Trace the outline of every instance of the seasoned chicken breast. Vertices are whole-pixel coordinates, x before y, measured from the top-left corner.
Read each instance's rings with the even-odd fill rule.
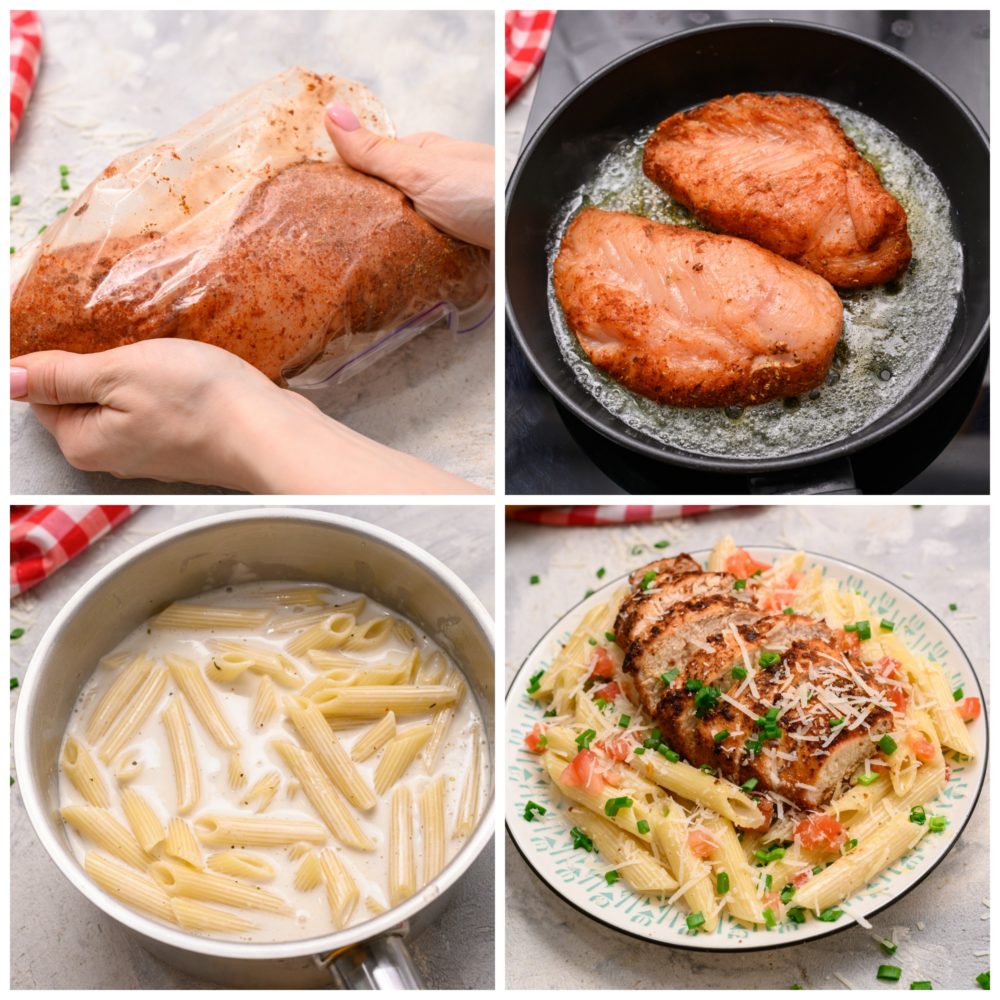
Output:
[[[489,279],[485,252],[446,236],[421,217],[398,190],[374,178],[332,163],[304,162],[282,170],[255,188],[230,224],[219,231],[217,246],[202,237],[189,247],[183,235],[151,233],[144,236],[71,246],[43,254],[14,291],[11,306],[11,356],[52,349],[89,353],[156,337],[179,337],[211,343],[235,353],[272,378],[291,373],[315,359],[330,340],[358,333],[372,333],[410,318],[430,304],[449,299],[460,308],[473,304],[484,292]]]
[[[831,629],[822,621],[804,615],[767,613],[758,607],[730,574],[687,570],[683,555],[670,564],[660,560],[631,574],[633,589],[622,605],[616,629],[619,643],[626,648],[623,670],[632,676],[642,705],[660,729],[664,743],[693,764],[709,766],[738,785],[755,778],[757,791],[770,791],[805,809],[816,809],[830,799],[842,781],[875,752],[875,738],[892,729],[892,710],[876,677],[849,652],[841,650]]]
[[[745,93],[712,101],[689,112],[675,114],[661,123],[647,142],[644,155],[644,173],[713,229],[748,239],[817,273],[839,288],[863,288],[887,282],[907,269],[912,251],[905,210],[883,186],[874,168],[861,157],[835,117],[819,102],[809,98]]]
[[[818,276],[746,241],[654,222],[637,216],[585,208],[567,228],[553,271],[554,288],[568,324],[593,363],[631,390],[661,403],[688,407],[746,405],[806,392],[820,384],[828,371],[842,327],[842,305],[832,287]]]

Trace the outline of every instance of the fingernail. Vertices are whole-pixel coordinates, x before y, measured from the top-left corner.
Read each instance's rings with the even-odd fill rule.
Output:
[[[28,376],[27,369],[16,367],[10,367],[10,395],[12,399],[17,399],[26,395],[28,386]]]
[[[332,104],[326,107],[326,112],[331,121],[340,128],[346,131],[354,131],[360,127],[360,123],[357,117],[348,107],[338,104]]]

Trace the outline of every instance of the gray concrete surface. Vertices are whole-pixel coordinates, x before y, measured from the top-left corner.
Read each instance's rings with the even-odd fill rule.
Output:
[[[61,875],[36,838],[15,785],[11,789],[11,986],[15,989],[213,989],[212,984],[192,979],[152,957],[121,927],[89,903]],[[443,989],[491,989],[494,983],[494,894],[495,860],[492,842],[456,886],[454,897],[439,921],[411,943],[414,956],[428,986]],[[382,507],[361,509],[345,506],[334,510],[367,520],[403,535],[443,561],[467,583],[492,614],[494,606],[494,524],[492,507]],[[11,675],[22,679],[31,655],[52,618],[83,583],[108,561],[159,531],[227,508],[195,506],[144,508],[118,529],[15,603],[13,624],[27,628],[24,636],[11,645]],[[17,699],[16,690],[11,696],[13,720]]]
[[[796,983],[807,989],[895,989],[898,985],[876,980],[877,967],[885,961],[903,967],[902,989],[915,979],[931,979],[935,988],[976,989],[975,976],[988,968],[989,801],[988,779],[982,797],[960,840],[938,868],[907,896],[873,919],[874,930],[909,929],[894,959],[886,958],[868,932],[856,927],[822,940],[769,952],[734,955],[683,952],[622,936],[578,913],[539,881],[507,838],[506,845],[506,981],[508,988],[555,989],[786,989]],[[730,532],[740,544],[790,545],[856,563],[896,583],[941,616],[966,651],[988,696],[989,686],[988,507],[873,507],[812,505],[731,509],[680,521],[610,528],[548,528],[508,522],[506,550],[506,647],[508,684],[537,640],[594,585],[596,568],[604,566],[610,580],[652,557],[629,554],[633,543],[669,539],[671,553],[712,546],[719,536]],[[534,573],[541,577],[539,585],[528,583]]]

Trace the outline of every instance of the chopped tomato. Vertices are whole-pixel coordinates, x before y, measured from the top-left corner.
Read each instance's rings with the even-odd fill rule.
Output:
[[[763,820],[762,824],[756,827],[746,827],[751,832],[762,833],[767,831],[771,826],[773,822],[775,811],[775,807],[773,801],[767,798],[762,797],[756,799],[755,803],[763,816]]]
[[[801,887],[804,884],[810,879],[812,873],[811,870],[805,870],[792,877],[792,884],[797,888]]]
[[[762,900],[765,908],[770,908],[775,918],[780,912],[780,893],[776,889],[762,896]]]
[[[707,859],[714,853],[717,847],[715,842],[708,833],[699,828],[694,828],[688,836],[688,844],[689,848],[694,855],[701,859]]]
[[[725,570],[740,579],[746,579],[752,577],[755,572],[771,569],[770,564],[762,563],[753,559],[745,549],[738,549],[726,559]]]
[[[594,745],[599,747],[611,758],[617,761],[623,761],[628,758],[634,745],[632,742],[622,737],[616,737],[603,741],[598,741]]]
[[[591,678],[609,681],[614,677],[614,663],[604,647],[597,647],[594,653],[594,657],[591,663]]]
[[[884,698],[892,705],[894,713],[901,714],[905,712],[907,704],[907,697],[906,693],[902,688],[894,686],[886,686],[882,693]]]
[[[969,722],[979,717],[981,713],[981,703],[979,699],[975,697],[967,697],[957,704],[957,709],[960,716],[964,721]]]
[[[902,675],[901,671],[902,667],[900,661],[887,656],[880,659],[874,666],[876,673],[883,677],[889,677],[895,679],[901,679]]]
[[[584,749],[579,752],[564,770],[560,778],[560,783],[568,786],[581,788],[590,794],[600,794],[604,787],[605,781],[597,769],[598,757],[592,750]]]
[[[922,762],[928,762],[934,759],[936,752],[934,745],[928,740],[916,733],[910,733],[907,737],[907,741],[917,759]]]
[[[544,733],[544,726],[540,723],[536,723],[531,732],[526,736],[524,741],[526,746],[531,752],[542,754],[546,748]]]
[[[612,682],[592,692],[594,698],[601,698],[608,702],[613,702],[621,693],[619,685],[613,681]]]
[[[775,585],[768,594],[763,604],[764,610],[782,611],[793,603],[797,588],[802,579],[802,573],[793,572],[788,574],[784,581]]]
[[[840,822],[833,817],[823,814],[813,814],[802,820],[795,828],[795,838],[805,850],[829,854],[836,854],[847,840],[847,832]]]

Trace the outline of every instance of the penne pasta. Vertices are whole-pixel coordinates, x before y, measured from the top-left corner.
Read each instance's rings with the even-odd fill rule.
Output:
[[[432,725],[420,724],[396,731],[396,735],[386,743],[384,751],[375,772],[375,792],[381,796],[401,778],[429,738],[433,730]]]
[[[344,646],[355,625],[354,615],[338,611],[306,629],[302,634],[292,639],[285,647],[288,654],[297,657],[305,655],[309,650],[324,650]]]
[[[273,683],[269,677],[265,676],[259,678],[251,708],[250,724],[253,730],[263,730],[275,716],[278,710],[278,705],[276,693]]]
[[[323,874],[318,855],[315,851],[311,851],[303,857],[300,865],[296,872],[294,882],[295,887],[298,891],[305,892],[311,891],[321,884],[323,880]]]
[[[184,862],[194,868],[201,868],[203,862],[200,845],[189,825],[182,819],[175,817],[168,820],[166,837],[163,852],[165,856]]]
[[[350,634],[342,646],[346,651],[366,651],[383,645],[393,633],[394,627],[394,620],[389,617],[383,617],[370,620],[364,623],[356,623]]]
[[[325,716],[377,719],[389,710],[398,715],[417,714],[455,703],[456,694],[453,689],[442,686],[421,687],[400,685],[383,687],[359,686],[348,687],[329,686],[311,696]]]
[[[346,925],[360,895],[357,885],[338,854],[328,848],[324,848],[318,856],[331,915],[336,926],[341,929]]]
[[[196,900],[183,897],[174,897],[169,903],[176,922],[187,930],[200,931],[213,931],[240,932],[253,930],[256,926],[253,922],[239,915],[216,909]]]
[[[277,873],[275,867],[264,857],[237,850],[232,850],[210,854],[205,865],[211,870],[219,874],[261,882],[271,881],[275,878]]]
[[[274,650],[240,640],[213,640],[207,644],[213,653],[206,672],[209,679],[221,683],[229,683],[249,671],[269,678],[275,683],[288,688],[300,688],[304,681],[298,669],[289,657]]]
[[[94,760],[87,749],[74,738],[69,738],[65,741],[60,758],[60,767],[75,787],[90,805],[107,808],[110,804],[107,789]]]
[[[195,664],[189,660],[169,653],[165,659],[175,683],[185,696],[192,710],[221,749],[236,749],[239,745],[239,741],[218,705],[202,674]]]
[[[253,807],[256,814],[264,811],[272,802],[280,787],[281,781],[281,775],[276,771],[270,771],[259,779],[245,795],[240,804],[246,807]]]
[[[134,736],[153,710],[163,693],[167,680],[166,671],[161,667],[153,667],[145,676],[138,686],[133,698],[110,727],[98,752],[99,759],[106,764],[119,754],[124,747]]]
[[[230,754],[228,759],[227,774],[229,787],[234,790],[239,790],[245,787],[247,779],[246,773],[241,760],[240,754],[237,750],[233,750]]]
[[[153,663],[142,654],[133,659],[129,665],[116,679],[96,705],[87,725],[86,732],[87,741],[94,744],[100,741],[105,735],[126,705],[130,702],[153,668]]]
[[[394,906],[413,895],[416,890],[416,869],[415,865],[412,824],[412,807],[410,790],[404,786],[396,789],[391,796],[391,817],[389,843],[389,902]]]
[[[84,868],[89,877],[106,892],[123,902],[172,923],[177,921],[169,897],[152,879],[93,851],[87,851],[84,862]]]
[[[138,751],[128,751],[120,758],[114,769],[115,780],[120,784],[125,784],[133,780],[141,775],[144,769],[144,763],[139,759]]]
[[[433,773],[436,767],[441,748],[465,693],[465,685],[459,672],[454,669],[449,669],[445,685],[455,690],[455,700],[453,705],[437,710],[433,716],[432,725],[432,733],[424,749],[423,757],[425,770],[428,774]]]
[[[354,744],[351,751],[351,758],[358,763],[366,760],[384,746],[396,734],[396,722],[394,713],[390,710],[382,718],[363,733]]]
[[[188,722],[183,706],[178,699],[173,699],[161,717],[167,732],[169,749],[173,765],[177,799],[177,811],[182,815],[190,812],[197,804],[201,795],[200,784],[200,773]]]
[[[423,785],[419,795],[419,807],[422,836],[423,885],[430,883],[444,866],[445,857],[444,776],[440,775]]]
[[[452,838],[458,839],[471,834],[475,828],[479,814],[481,759],[480,732],[478,724],[472,726],[469,760],[470,764],[464,780],[458,812]]]
[[[220,903],[239,908],[256,909],[278,913],[291,912],[284,900],[257,885],[248,885],[230,877],[193,869],[181,864],[167,861],[154,861],[149,869],[154,879],[170,897],[182,896],[197,900]]]
[[[108,853],[140,870],[145,870],[148,859],[133,834],[114,817],[108,810],[91,806],[65,806],[60,810],[62,818],[80,834]]]
[[[196,833],[202,843],[211,846],[272,846],[292,844],[301,841],[322,844],[327,838],[327,833],[322,825],[306,820],[291,820],[234,816],[201,815],[194,823]]]
[[[178,602],[169,606],[166,610],[151,620],[151,627],[158,629],[245,629],[250,630],[262,627],[272,615],[271,609],[249,609],[188,604]]]
[[[124,789],[121,794],[121,806],[137,842],[145,852],[150,853],[165,840],[166,834],[162,823],[150,804],[134,789]],[[142,859],[144,865],[146,859]]]

